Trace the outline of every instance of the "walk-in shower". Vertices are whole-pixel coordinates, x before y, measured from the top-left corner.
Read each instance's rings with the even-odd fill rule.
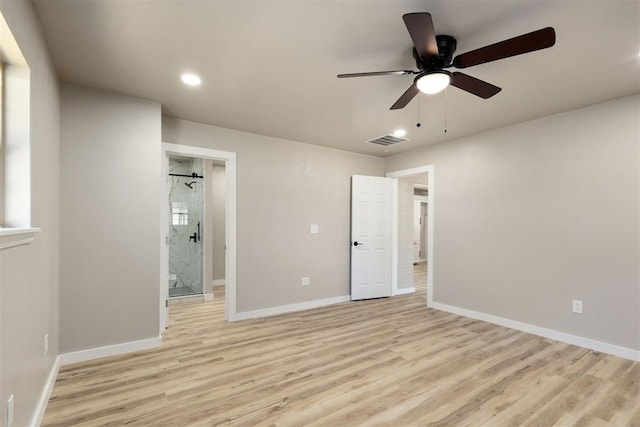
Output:
[[[204,194],[203,159],[191,158],[169,158],[169,192],[168,196],[169,208],[169,298],[203,294],[203,254]]]

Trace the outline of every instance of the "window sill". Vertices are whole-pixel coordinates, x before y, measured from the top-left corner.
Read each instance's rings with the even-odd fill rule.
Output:
[[[0,228],[0,250],[31,243],[35,240],[35,234],[41,231],[40,228],[28,227],[24,227],[22,228]]]

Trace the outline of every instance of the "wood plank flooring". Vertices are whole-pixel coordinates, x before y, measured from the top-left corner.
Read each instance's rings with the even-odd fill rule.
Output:
[[[416,426],[640,426],[640,364],[475,320],[425,308],[425,290],[410,295],[340,304],[309,311],[235,323],[224,323],[222,300],[170,306],[170,324],[161,348],[66,366],[60,370],[44,419],[43,426],[151,425],[155,426],[224,425],[269,426]]]
[[[427,278],[427,266],[426,262],[421,262],[414,265],[414,287],[417,292],[426,292]]]

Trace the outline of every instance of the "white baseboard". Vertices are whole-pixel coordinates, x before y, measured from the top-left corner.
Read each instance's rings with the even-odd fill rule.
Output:
[[[334,304],[350,301],[351,299],[350,295],[344,295],[346,296],[335,297],[298,303],[273,307],[251,311],[236,313],[234,320],[242,320],[265,317],[294,312],[312,309]]]
[[[158,347],[162,344],[162,338],[160,335],[159,337],[124,343],[89,349],[66,353],[60,355],[60,366],[76,363],[116,355],[153,348]]]
[[[635,361],[640,361],[640,350],[636,350],[579,336],[537,326],[530,324],[458,307],[436,302],[431,303],[432,308],[471,318],[480,320],[518,330],[562,342],[590,349],[596,351]]]
[[[204,301],[213,301],[214,299],[214,295],[212,292],[211,294],[205,293],[204,296]]]
[[[415,292],[415,287],[411,287],[409,288],[399,288],[395,290],[394,296],[399,295],[401,295],[413,293]]]
[[[212,287],[221,286],[225,286],[225,279],[216,279],[211,281],[211,285]]]
[[[46,410],[47,405],[57,377],[61,364],[60,360],[61,360],[60,356],[57,356],[47,378],[31,420],[29,427],[36,427],[40,426]]]

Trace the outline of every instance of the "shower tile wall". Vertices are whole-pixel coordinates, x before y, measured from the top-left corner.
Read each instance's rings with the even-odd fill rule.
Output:
[[[190,237],[197,232],[197,224],[200,223],[200,236],[204,238],[204,187],[204,179],[185,177],[169,176],[169,284],[169,296],[172,297],[199,294],[203,294],[203,241],[194,242]],[[199,159],[169,159],[169,173],[190,175],[194,173],[203,176],[203,161]]]

